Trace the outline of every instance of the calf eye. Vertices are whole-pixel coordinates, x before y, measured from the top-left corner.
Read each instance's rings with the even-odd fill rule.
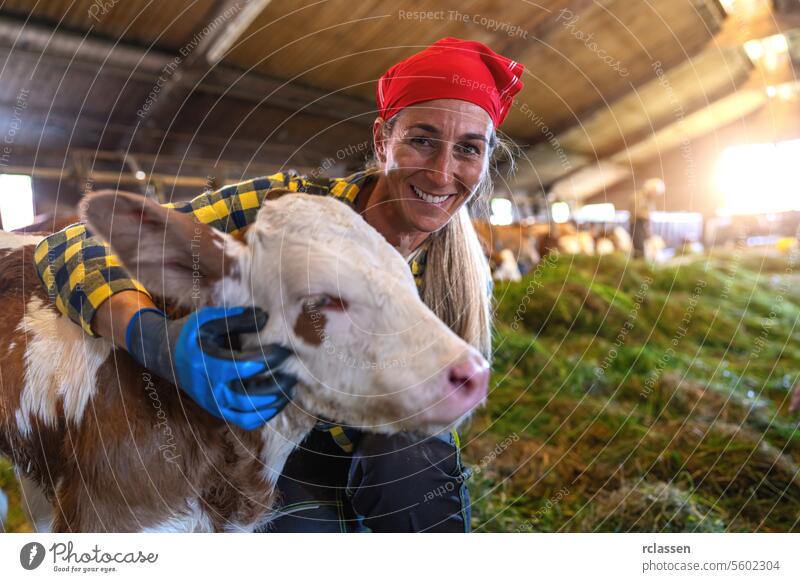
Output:
[[[343,311],[347,309],[347,302],[341,298],[327,294],[320,294],[308,298],[305,303],[307,309],[316,311],[320,310]]]

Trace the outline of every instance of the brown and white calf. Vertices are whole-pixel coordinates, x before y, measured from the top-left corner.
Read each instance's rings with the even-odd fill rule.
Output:
[[[92,230],[107,240],[131,273],[155,294],[194,309],[204,305],[257,305],[270,314],[264,330],[245,339],[246,348],[278,342],[295,351],[284,368],[300,377],[291,403],[261,430],[243,432],[208,414],[171,384],[152,375],[104,338],[92,338],[55,310],[34,270],[32,255],[36,237],[0,233],[0,452],[11,459],[28,490],[33,486],[48,499],[50,527],[57,531],[188,531],[249,530],[270,521],[276,496],[275,484],[287,457],[320,418],[387,434],[405,430],[434,435],[458,422],[486,397],[488,369],[484,358],[451,331],[421,302],[405,260],[382,236],[345,205],[331,198],[294,194],[266,202],[242,239],[227,235],[136,195],[100,193],[88,197],[85,216]]]

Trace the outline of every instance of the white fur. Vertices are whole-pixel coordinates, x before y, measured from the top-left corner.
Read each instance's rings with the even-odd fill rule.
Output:
[[[590,256],[594,256],[595,252],[595,242],[593,236],[588,232],[580,232],[576,235],[580,246],[581,252],[586,255]]]
[[[295,401],[289,404],[285,410],[261,429],[264,446],[261,458],[263,466],[262,477],[270,486],[274,486],[282,472],[286,461],[289,455],[314,426],[316,419],[306,413],[304,403]]]
[[[646,261],[654,263],[663,262],[662,253],[666,247],[663,238],[658,235],[655,235],[648,238],[644,242],[644,256]]]
[[[626,229],[620,226],[618,226],[613,229],[612,236],[612,240],[617,250],[629,255],[633,250],[633,243],[630,235]]]
[[[187,502],[188,510],[171,516],[158,525],[151,527],[142,529],[141,533],[209,533],[215,531],[209,515],[202,508],[198,500],[190,498]]]
[[[521,274],[517,263],[511,250],[509,249],[504,249],[499,252],[500,264],[495,270],[493,274],[493,278],[498,281],[521,281]]]
[[[275,342],[291,347],[299,357],[287,363],[286,369],[298,375],[305,390],[313,394],[308,400],[309,413],[379,432],[394,432],[405,428],[445,430],[446,426],[427,426],[424,414],[443,398],[450,366],[477,352],[457,336],[420,301],[413,277],[403,257],[374,229],[348,207],[335,199],[296,194],[265,203],[246,237],[253,254],[242,271],[249,283],[250,300],[270,313],[269,321],[260,338],[262,345]],[[303,297],[322,293],[340,297],[349,305],[345,312],[325,312],[324,342],[316,347],[296,335],[293,328],[301,310]],[[396,411],[396,417],[387,417],[382,400]]]
[[[571,234],[573,235],[566,235],[558,237],[558,248],[559,252],[569,255],[576,255],[581,253],[581,246],[580,241],[577,235]]]
[[[600,238],[596,243],[596,254],[602,256],[612,254],[614,253],[615,249],[614,243],[608,238]]]
[[[35,417],[52,427],[57,425],[57,404],[61,400],[66,419],[77,425],[82,418],[87,404],[96,391],[96,373],[111,351],[111,345],[107,340],[86,336],[79,327],[43,304],[42,300],[34,296],[28,302],[25,314],[16,330],[26,334],[25,359],[25,383],[20,400],[20,407],[15,414],[20,432],[26,437],[31,432],[30,418]]]

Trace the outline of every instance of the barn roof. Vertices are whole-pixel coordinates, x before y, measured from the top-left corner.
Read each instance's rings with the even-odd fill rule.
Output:
[[[92,166],[88,151],[118,152],[120,169],[131,167],[126,152],[149,172],[219,175],[223,182],[281,166],[324,173],[347,171],[361,163],[370,140],[375,81],[389,66],[445,35],[478,40],[525,65],[524,87],[503,128],[526,152],[516,180],[508,187],[518,196],[532,195],[573,177],[582,189],[559,187],[580,198],[595,195],[639,164],[648,163],[685,142],[744,119],[766,106],[765,85],[797,91],[793,66],[800,57],[800,5],[780,0],[549,0],[504,2],[501,11],[494,0],[412,0],[400,6],[385,1],[319,0],[124,0],[6,0],[0,9],[0,123],[8,127],[24,100],[25,119],[14,135],[15,165],[61,163],[63,174],[80,175],[75,157]],[[764,67],[757,43],[779,33],[786,44],[780,65]],[[81,153],[64,157],[65,149]]]

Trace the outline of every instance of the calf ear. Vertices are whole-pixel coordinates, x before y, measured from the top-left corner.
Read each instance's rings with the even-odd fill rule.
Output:
[[[92,231],[108,242],[129,272],[153,293],[162,297],[177,300],[184,305],[207,300],[209,288],[223,277],[234,274],[238,260],[245,245],[226,234],[198,221],[195,216],[162,206],[141,195],[106,190],[87,195],[82,206],[82,217]]]

